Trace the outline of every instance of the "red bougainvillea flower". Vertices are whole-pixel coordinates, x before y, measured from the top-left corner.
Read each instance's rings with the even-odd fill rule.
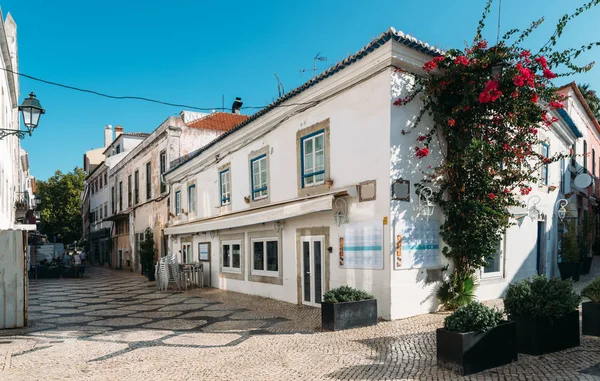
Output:
[[[532,188],[530,187],[521,187],[520,190],[521,195],[527,195],[531,192]]]
[[[557,77],[555,73],[554,73],[549,69],[545,68],[543,71],[543,73],[544,77],[548,79],[552,79]]]
[[[506,194],[510,193],[510,190],[508,189],[504,189],[504,193]]]
[[[519,70],[519,75],[518,75],[513,78],[513,82],[516,86],[520,87],[525,85],[526,84],[530,86],[534,86],[534,76],[533,72],[529,69],[525,67],[520,63],[519,63],[515,65],[515,68]]]
[[[531,54],[529,50],[525,50],[520,53],[520,57],[527,58],[531,56]]]
[[[490,102],[491,98],[490,94],[486,92],[481,92],[479,96],[479,102],[482,103],[486,103]]]
[[[439,56],[437,57],[436,57],[432,60],[437,63],[438,63],[444,60],[446,58],[443,56]]]
[[[536,62],[542,66],[542,68],[546,69],[548,65],[547,62],[546,58],[543,56],[535,59]]]
[[[463,56],[459,56],[455,58],[454,63],[455,64],[457,65],[468,66],[469,62],[469,60],[467,57]]]
[[[533,103],[537,103],[539,98],[537,94],[534,93],[531,97],[531,102]]]
[[[432,61],[429,61],[424,64],[422,69],[427,72],[433,71],[437,66],[436,62]]]
[[[477,42],[476,48],[482,50],[487,48],[488,46],[488,42],[485,40],[481,40]]]
[[[561,102],[553,101],[550,104],[551,109],[560,109],[564,108],[564,106]]]
[[[449,119],[448,122],[447,122],[449,126],[455,126],[456,122],[454,119]]]
[[[427,147],[423,147],[421,150],[419,147],[416,147],[416,157],[420,159],[425,157],[429,155],[429,150]]]
[[[498,81],[490,80],[485,83],[485,87],[483,92],[479,96],[479,102],[482,103],[494,102],[503,94],[499,89],[499,85]]]
[[[470,109],[470,105],[467,105],[463,107],[463,111],[468,111]]]
[[[419,136],[418,136],[416,140],[419,141],[423,141],[427,139],[427,136],[421,135]]]
[[[497,196],[493,193],[489,193],[487,196],[490,200],[494,200],[496,197]]]

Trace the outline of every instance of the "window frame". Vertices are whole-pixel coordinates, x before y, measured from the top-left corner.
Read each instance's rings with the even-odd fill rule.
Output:
[[[251,200],[256,201],[263,200],[269,197],[268,186],[268,161],[267,154],[265,153],[254,158],[250,160],[250,164],[251,190]],[[255,189],[255,185],[254,176],[255,175],[254,168],[254,163],[258,163],[259,169],[259,179],[263,171],[260,165],[261,162],[264,162],[265,182],[264,186],[259,188]],[[258,198],[256,195],[258,192],[260,195]],[[262,192],[266,192],[263,195]]]
[[[116,214],[115,194],[115,186],[111,187],[111,208],[112,214]]]
[[[196,213],[196,185],[195,183],[193,184],[188,185],[187,193],[188,199],[188,213]],[[190,193],[193,188],[193,198],[191,193]],[[193,203],[193,208],[192,210],[192,206]]]
[[[164,180],[163,176],[166,171],[166,150],[164,150],[160,152],[159,159],[159,164],[160,186],[160,193],[162,194],[166,192],[167,190],[167,185],[165,180]]]
[[[181,213],[181,191],[179,190],[178,189],[175,193],[174,197],[175,197],[174,203],[175,209],[175,216],[179,216]]]
[[[595,178],[596,176],[596,161],[595,150],[596,149],[592,148],[592,174]]]
[[[151,162],[147,162],[146,165],[146,199],[147,201],[151,199],[152,197],[152,188],[151,179],[152,175],[151,168],[152,167]]]
[[[119,183],[119,211],[122,211],[123,209],[123,183],[121,180]]]
[[[549,168],[550,170],[549,164],[543,164],[541,168],[540,175],[540,181],[541,179],[543,185],[548,185],[549,179]],[[545,142],[541,142],[541,155],[545,158],[549,158],[550,156],[550,148],[549,144]]]
[[[134,173],[134,205],[140,204],[139,203],[139,170],[136,169]]]
[[[250,254],[251,258],[250,262],[250,271],[251,275],[262,276],[275,277],[279,277],[280,269],[279,263],[280,249],[280,240],[278,236],[268,237],[254,238],[250,239]],[[276,262],[277,266],[277,270],[267,270],[267,242],[275,242],[276,244],[277,253]],[[254,267],[255,260],[254,251],[254,244],[257,242],[263,242],[263,270],[256,270]]]
[[[327,166],[326,159],[326,132],[324,128],[319,130],[305,135],[300,138],[300,157],[301,161],[300,166],[301,174],[301,188],[307,188],[321,185],[325,183]],[[313,140],[313,172],[308,174],[305,173],[305,142],[309,140]],[[314,148],[316,139],[319,135],[323,135],[323,145],[322,149],[323,155],[323,170],[318,171],[314,171],[316,164],[316,152]],[[313,182],[307,186],[306,179],[309,177],[313,177]],[[323,180],[317,182],[315,177],[323,174]]]
[[[485,272],[485,267],[480,267],[480,279],[482,280],[489,279],[493,279],[504,278],[504,258],[506,250],[505,251],[506,239],[506,232],[502,237],[498,247],[499,253],[498,260],[499,264],[498,271],[490,272]]]
[[[128,207],[131,207],[133,199],[132,198],[132,175],[128,175]]]
[[[220,206],[224,206],[231,205],[231,173],[230,168],[222,169],[219,173],[219,188],[220,202]],[[224,173],[228,175],[227,183],[228,187],[228,197],[224,199],[223,187],[224,183],[223,181],[223,177]]]
[[[242,270],[242,263],[244,259],[243,256],[243,248],[241,240],[225,240],[220,242],[221,249],[220,253],[221,271],[223,272],[241,274]],[[240,259],[239,263],[240,267],[232,267],[233,261],[233,245],[239,245]],[[229,246],[229,262],[226,267],[223,260],[224,246]]]

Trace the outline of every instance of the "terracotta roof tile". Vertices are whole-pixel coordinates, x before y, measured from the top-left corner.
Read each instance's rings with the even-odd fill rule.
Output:
[[[234,114],[222,112],[216,112],[206,116],[188,123],[189,128],[197,128],[214,130],[221,131],[228,131],[239,124],[246,120],[249,116],[238,114]]]

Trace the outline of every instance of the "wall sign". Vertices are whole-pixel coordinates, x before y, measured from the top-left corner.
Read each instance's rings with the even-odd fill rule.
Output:
[[[199,243],[199,251],[198,249],[199,257],[199,261],[210,261],[210,243]]]
[[[343,241],[343,251],[340,251],[340,266],[344,268],[369,269],[384,269],[383,258],[383,225],[381,221],[374,222],[366,222],[347,224],[345,226]]]
[[[396,269],[426,268],[437,267],[441,267],[440,235],[439,228],[441,223],[436,220],[417,220],[413,221],[400,221],[397,226],[396,245],[395,259],[394,264]]]

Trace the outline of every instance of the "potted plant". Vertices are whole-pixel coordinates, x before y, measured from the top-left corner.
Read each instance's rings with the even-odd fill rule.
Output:
[[[583,335],[600,336],[600,277],[598,277],[583,289],[581,293],[582,296],[591,300],[582,304],[582,331]]]
[[[591,266],[593,257],[591,255],[590,240],[591,232],[595,230],[594,218],[590,218],[587,216],[585,216],[583,221],[578,230],[580,234],[578,236],[579,240],[580,254],[582,266],[581,275],[585,275],[589,274],[591,270]]]
[[[574,292],[572,281],[555,278],[550,280],[543,276],[536,276],[510,285],[507,290],[504,300],[504,306],[510,320],[517,322],[517,333],[519,353],[538,355],[562,350],[580,345],[579,316],[578,308],[581,297]]]
[[[147,228],[145,232],[145,239],[139,243],[140,251],[139,256],[142,267],[142,272],[148,279],[148,281],[155,281],[155,274],[154,259],[156,251],[154,244],[153,233],[151,229]]]
[[[458,308],[455,312],[444,319],[444,327],[436,330],[437,346],[437,363],[440,367],[452,370],[462,375],[468,375],[492,368],[508,364],[518,359],[517,334],[516,322],[504,321],[502,312],[488,307],[478,302],[472,302]]]
[[[582,267],[581,258],[581,248],[580,248],[576,225],[574,220],[572,220],[566,225],[567,231],[563,235],[560,244],[560,262],[558,265],[561,277],[564,280],[571,278],[575,281],[579,281]]]
[[[371,295],[364,291],[355,289],[349,286],[343,286],[325,292],[323,302],[321,303],[322,321],[322,325],[323,329],[334,331],[360,327],[372,326],[377,324],[377,302],[373,295]]]

